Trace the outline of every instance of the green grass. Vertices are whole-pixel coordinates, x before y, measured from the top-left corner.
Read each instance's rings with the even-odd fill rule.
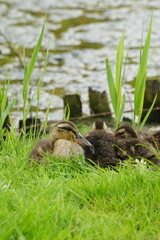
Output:
[[[10,133],[7,138],[2,144],[2,148],[0,156],[0,202],[1,206],[0,215],[0,239],[4,240],[21,239],[42,240],[54,239],[58,240],[69,239],[98,239],[108,239],[123,240],[128,239],[133,240],[137,239],[156,240],[160,238],[160,194],[160,184],[159,171],[154,171],[150,169],[139,167],[129,167],[116,169],[118,171],[100,169],[88,166],[82,158],[71,160],[63,158],[54,158],[48,157],[51,163],[48,165],[39,165],[31,166],[28,156],[37,140],[21,138],[17,138],[15,133]]]

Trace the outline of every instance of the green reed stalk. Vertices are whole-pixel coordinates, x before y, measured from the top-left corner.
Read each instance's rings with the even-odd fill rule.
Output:
[[[141,122],[142,113],[143,109],[144,97],[146,85],[147,68],[148,58],[150,46],[151,37],[152,27],[152,23],[153,17],[151,17],[151,18],[148,31],[146,38],[145,43],[143,48],[141,48],[140,57],[140,61],[137,75],[135,83],[134,102],[134,116],[133,125],[137,127],[138,128],[142,128],[146,121],[150,113],[153,108],[154,104],[156,100],[156,95],[151,106],[144,119],[142,123]]]
[[[139,129],[143,127],[150,114],[152,110],[157,97],[156,95],[151,106],[145,116],[142,122],[141,121],[142,113],[143,109],[144,97],[146,85],[147,68],[148,58],[150,46],[152,27],[152,21],[153,17],[152,15],[150,22],[148,31],[145,42],[144,47],[141,46],[140,55],[140,61],[137,75],[134,88],[134,107],[133,126],[137,127]],[[108,59],[106,59],[106,66],[108,82],[110,97],[111,97],[111,101],[116,119],[115,122],[115,128],[117,128],[122,116],[124,110],[126,99],[124,95],[122,97],[122,85],[123,81],[122,68],[123,63],[124,43],[124,34],[122,34],[122,36],[119,42],[117,50],[116,65],[116,76],[114,79],[113,74],[111,68],[110,63]]]
[[[24,102],[23,109],[23,128],[25,129],[27,115],[28,115],[30,108],[30,103],[29,105],[28,103],[29,89],[29,85],[32,74],[34,69],[35,63],[37,59],[38,53],[40,49],[42,41],[44,34],[44,30],[45,26],[46,18],[45,19],[44,24],[43,24],[41,32],[35,48],[34,49],[31,59],[28,65],[25,70],[25,75],[23,85],[23,104]],[[28,107],[27,105],[28,104]]]
[[[115,128],[117,128],[121,119],[124,110],[126,99],[124,94],[122,97],[122,84],[123,80],[122,67],[123,63],[124,47],[124,33],[123,33],[120,39],[117,50],[116,63],[116,75],[114,79],[110,64],[109,59],[106,59],[106,66],[108,82],[109,91],[114,112],[116,118],[115,123]]]

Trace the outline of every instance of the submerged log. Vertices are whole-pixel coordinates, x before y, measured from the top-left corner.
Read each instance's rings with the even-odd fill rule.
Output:
[[[160,107],[160,81],[157,77],[157,79],[148,79],[146,83],[145,95],[144,96],[144,103],[143,108],[149,109],[151,105],[153,102],[155,96],[157,93],[157,98],[155,103],[154,108],[159,107]],[[151,114],[150,115],[147,120],[148,123],[160,123],[160,110],[152,110]],[[147,112],[143,112],[142,116],[142,120],[145,117],[146,113]]]
[[[107,112],[111,112],[108,101],[107,95],[105,91],[101,92],[100,92],[96,90],[94,90],[90,87],[89,86],[88,92],[89,96],[89,100],[90,112],[91,114]],[[111,118],[111,115],[108,115],[107,118]]]
[[[64,103],[64,109],[67,109],[67,105],[69,106],[70,114],[70,118],[75,117],[81,117],[82,115],[82,103],[79,95],[77,94],[72,94],[68,95],[65,95],[63,99]],[[67,113],[66,114],[67,116]]]

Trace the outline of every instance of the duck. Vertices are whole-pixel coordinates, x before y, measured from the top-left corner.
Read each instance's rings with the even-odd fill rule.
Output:
[[[50,133],[49,138],[45,139],[42,139],[36,144],[31,153],[30,156],[31,159],[37,160],[38,163],[43,162],[44,162],[44,158],[45,154],[49,153],[55,156],[70,156],[75,155],[84,154],[83,145],[90,147],[91,147],[91,143],[81,135],[74,123],[70,122],[72,121],[67,121],[63,120],[55,123],[51,129]]]
[[[152,131],[152,132],[151,136],[154,142],[154,144],[156,147],[157,149],[157,147],[160,148],[160,129],[159,129]]]
[[[141,160],[143,158],[154,164],[158,166],[160,166],[160,159],[159,159],[155,150],[150,142],[146,140],[146,137],[142,133],[135,130],[132,126],[128,125],[123,125],[116,129],[116,130],[114,134],[117,141],[117,147],[115,144],[115,150],[118,158],[119,157],[122,161],[124,160],[128,160],[130,157],[134,159],[139,159]]]
[[[141,132],[141,134],[146,141],[149,142],[156,151],[159,151],[160,147],[160,129],[153,128],[149,129],[150,130],[143,132],[145,131]]]
[[[116,140],[114,134],[108,127],[105,122],[101,120],[98,120],[93,123],[92,128],[85,136],[85,137],[92,145],[92,147],[85,146],[84,151],[85,157],[87,161],[93,165],[97,165],[100,167],[105,168],[115,166],[119,163],[119,160],[116,155],[115,150],[113,145],[116,144]]]

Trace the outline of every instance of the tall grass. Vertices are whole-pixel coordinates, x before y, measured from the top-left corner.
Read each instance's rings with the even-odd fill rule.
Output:
[[[5,82],[5,85],[4,83],[2,87],[0,84],[0,132],[2,132],[3,124],[4,126],[5,121],[9,115],[11,110],[12,110],[13,107],[16,102],[16,97],[12,97],[14,98],[8,102],[8,93],[10,84],[9,80],[8,82]]]
[[[141,47],[140,54],[140,59],[138,71],[135,82],[134,91],[134,112],[132,122],[133,126],[135,126],[139,129],[143,127],[153,108],[157,96],[156,95],[151,106],[147,113],[142,122],[141,121],[142,113],[143,109],[144,97],[145,89],[146,85],[147,69],[148,58],[150,46],[151,37],[152,29],[152,21],[153,17],[152,15],[150,22],[145,42],[143,47]],[[114,78],[111,68],[110,63],[108,59],[106,59],[106,66],[108,83],[110,96],[115,116],[115,128],[117,128],[120,122],[123,112],[124,112],[126,99],[124,95],[122,97],[123,77],[124,77],[122,73],[123,62],[124,56],[124,35],[123,33],[119,42],[117,50],[116,67],[116,74]]]

